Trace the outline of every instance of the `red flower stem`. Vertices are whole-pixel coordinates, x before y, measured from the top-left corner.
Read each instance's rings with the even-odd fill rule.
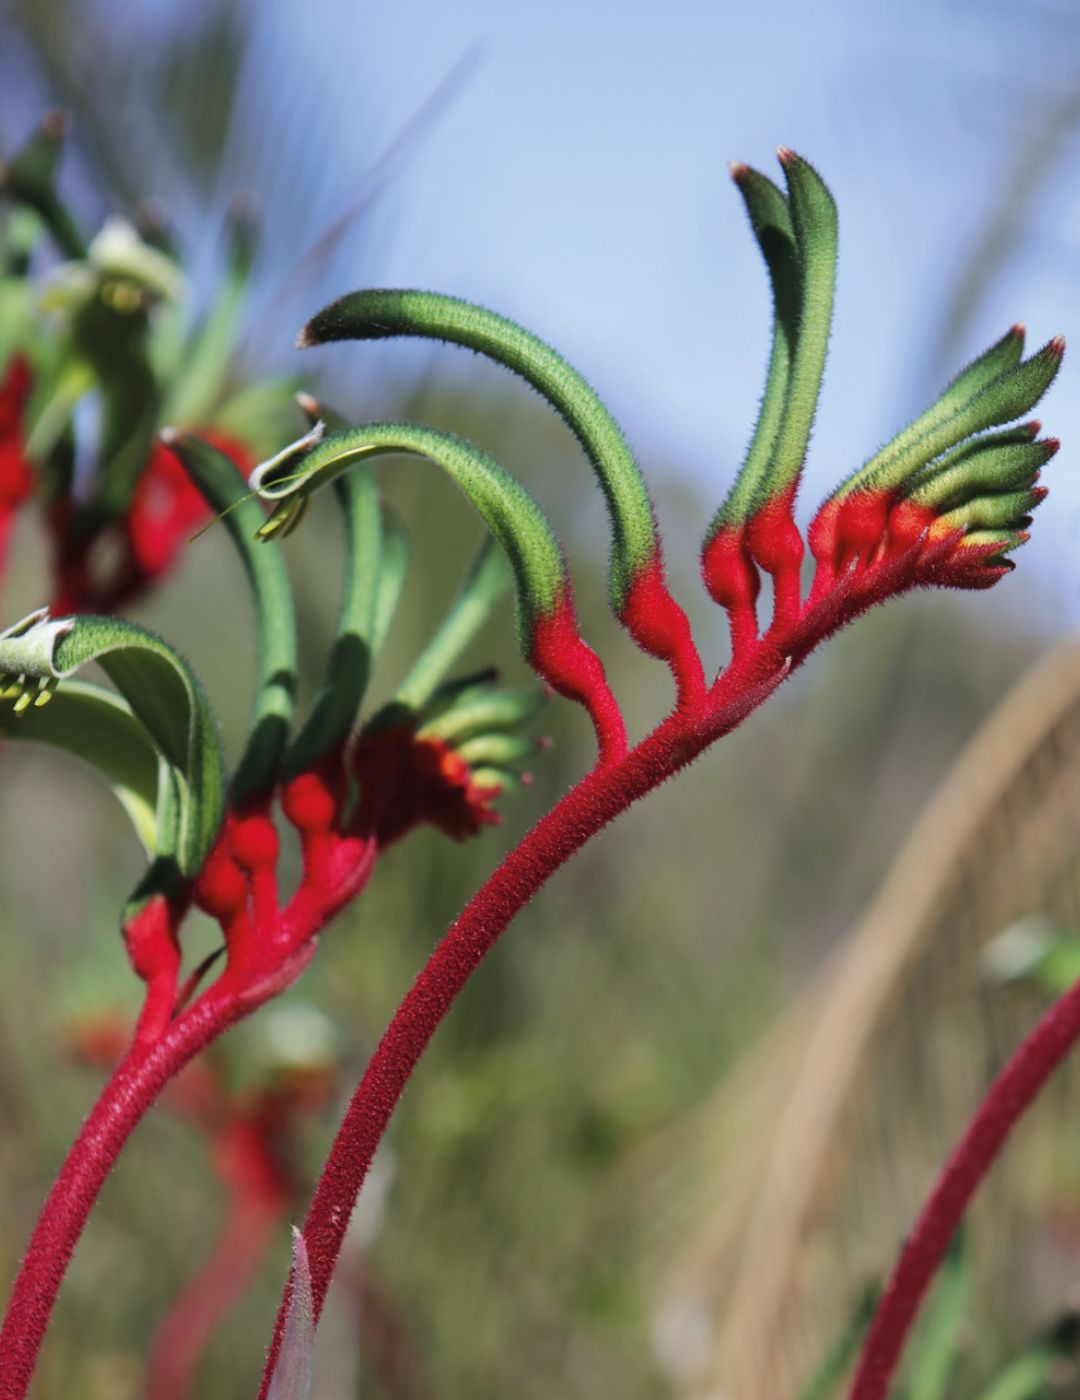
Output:
[[[1029,1108],[1049,1078],[1080,1037],[1080,981],[1047,1011],[990,1087],[940,1175],[900,1253],[900,1257],[868,1331],[848,1400],[885,1400],[908,1333],[971,1200],[1021,1115]]]
[[[24,1400],[55,1300],[74,1249],[101,1188],[130,1136],[167,1084],[200,1051],[278,989],[270,982],[245,996],[232,987],[214,985],[167,1029],[155,1045],[133,1045],[108,1081],[68,1153],[38,1219],[16,1279],[0,1336],[0,1400]]]
[[[355,1202],[379,1143],[416,1064],[462,988],[509,923],[558,868],[607,823],[686,764],[716,738],[733,728],[774,690],[788,672],[778,654],[766,657],[760,647],[746,663],[731,665],[695,712],[677,711],[619,761],[594,769],[536,824],[477,893],[442,938],[395,1013],[350,1102],[319,1181],[303,1230],[308,1251],[316,1319],[320,1315]],[[289,1300],[286,1288],[258,1397],[265,1400],[280,1345]]]
[[[261,1266],[288,1212],[287,1201],[241,1189],[231,1192],[225,1227],[213,1250],[173,1304],[158,1331],[149,1356],[144,1387],[147,1400],[190,1400],[200,1362],[224,1314],[232,1307]]]

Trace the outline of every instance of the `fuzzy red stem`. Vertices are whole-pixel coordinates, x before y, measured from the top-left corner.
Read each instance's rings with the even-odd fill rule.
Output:
[[[720,735],[729,731],[768,696],[788,673],[781,657],[756,653],[746,664],[732,664],[693,713],[678,710],[620,761],[594,769],[537,823],[483,886],[444,935],[403,1000],[367,1066],[335,1138],[304,1225],[316,1318],[320,1315],[352,1211],[376,1149],[417,1062],[463,987],[510,922],[547,880],[601,828],[690,761]],[[258,1398],[265,1400],[281,1343],[289,1296],[285,1289]]]
[[[894,1271],[871,1324],[849,1395],[849,1400],[885,1400],[908,1333],[974,1193],[997,1158],[1014,1125],[1033,1102],[1049,1078],[1080,1037],[1080,981],[1048,1010],[994,1081],[940,1175],[904,1245]]]
[[[17,1276],[0,1337],[0,1400],[24,1400],[55,1299],[77,1240],[99,1192],[127,1140],[170,1079],[247,1009],[236,1002],[227,1005],[210,991],[175,1022],[156,1045],[133,1047],[122,1061],[97,1100],[67,1156],[40,1215]]]
[[[261,1266],[288,1211],[285,1199],[274,1199],[242,1188],[232,1192],[225,1227],[216,1245],[194,1277],[187,1284],[165,1318],[155,1338],[148,1362],[145,1383],[146,1400],[190,1400],[199,1363],[224,1314],[231,1308]]]

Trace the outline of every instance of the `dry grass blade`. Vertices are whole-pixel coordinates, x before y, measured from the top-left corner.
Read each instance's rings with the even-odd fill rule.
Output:
[[[710,1339],[683,1393],[771,1400],[792,1394],[869,1274],[883,1271],[944,1153],[986,1085],[1032,1018],[1038,1001],[1030,990],[989,986],[981,971],[981,951],[1009,922],[1033,912],[1080,924],[1080,646],[1068,642],[1041,662],[1002,703],[966,750],[902,851],[871,909],[784,1028],[699,1119],[693,1153],[702,1183],[668,1281],[662,1316],[696,1320]],[[1063,1145],[1052,1105],[1044,1104],[1021,1134],[992,1181],[974,1237],[981,1262],[980,1316],[1022,1331],[1031,1319],[1017,1300],[1016,1234],[1073,1206],[1057,1187]],[[1061,1261],[1036,1248],[1026,1302],[1051,1312],[1061,1299]],[[739,1084],[753,1086],[771,1122],[744,1151],[747,1116]],[[733,1177],[751,1186],[732,1204],[727,1196]]]

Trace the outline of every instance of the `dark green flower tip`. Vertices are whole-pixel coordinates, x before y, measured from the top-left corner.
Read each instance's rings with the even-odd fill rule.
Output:
[[[746,205],[752,229],[768,271],[773,299],[772,345],[763,398],[746,456],[729,496],[714,517],[706,534],[705,549],[722,530],[741,527],[798,482],[806,456],[821,389],[831,324],[835,284],[838,228],[835,202],[823,180],[809,163],[783,147],[778,152],[787,185],[786,194],[764,175],[743,164],[732,165],[732,175]]]
[[[8,163],[0,166],[0,194],[32,210],[52,236],[61,252],[66,258],[81,259],[86,253],[85,240],[76,222],[56,193],[55,182],[67,130],[67,116],[58,108],[44,116],[27,141]]]
[[[787,398],[791,365],[798,336],[800,287],[799,257],[787,197],[768,177],[744,164],[732,163],[731,175],[743,198],[752,229],[767,268],[773,300],[772,346],[760,411],[744,460],[730,494],[713,518],[706,536],[706,544],[723,526],[739,524],[746,520],[767,476]]]
[[[938,457],[959,447],[978,434],[1020,418],[1039,402],[1056,377],[1066,348],[1062,337],[1055,337],[1027,360],[1022,360],[1023,328],[1016,325],[999,341],[958,375],[935,404],[894,438],[839,487],[833,499],[840,499],[859,489],[899,490]]]

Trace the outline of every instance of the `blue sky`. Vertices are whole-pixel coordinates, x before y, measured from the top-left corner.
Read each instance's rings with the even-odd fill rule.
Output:
[[[942,369],[932,363],[946,299],[972,255],[979,229],[1051,107],[1068,91],[1080,60],[1080,23],[1066,4],[910,3],[675,3],[550,0],[542,5],[490,0],[398,0],[392,5],[316,3],[303,8],[278,0],[262,12],[288,92],[331,114],[342,204],[373,151],[388,140],[461,55],[475,45],[479,57],[464,88],[406,161],[372,215],[360,267],[338,258],[319,291],[344,290],[348,281],[425,286],[491,303],[556,343],[602,391],[654,472],[673,462],[722,494],[749,430],[767,351],[768,302],[764,276],[725,165],[736,157],[775,173],[773,148],[787,143],[814,162],[833,186],[841,212],[841,260],[833,348],[808,476],[807,501],[814,501],[917,408]],[[1074,613],[1080,597],[1077,537],[1080,527],[1080,412],[1074,386],[1080,346],[1080,260],[1077,256],[1076,138],[1069,133],[1049,157],[1020,245],[1002,266],[951,355],[949,373],[1016,320],[1026,321],[1032,346],[1061,331],[1078,347],[1043,410],[1048,429],[1067,441],[1048,478],[1053,493],[1023,560]]]
[[[490,304],[551,340],[597,385],[639,449],[650,475],[680,470],[718,502],[736,469],[755,411],[767,349],[769,310],[765,278],[726,167],[734,157],[776,173],[773,151],[782,142],[813,160],[835,190],[841,214],[841,258],[832,354],[808,470],[804,511],[925,402],[953,371],[1017,320],[1027,323],[1032,347],[1061,331],[1075,347],[1041,413],[1066,446],[1045,477],[1053,492],[1021,561],[1063,626],[1080,613],[1080,400],[1072,387],[1080,370],[1080,183],[1075,179],[1080,121],[1080,16],[1071,0],[878,0],[744,0],[740,3],[579,0],[405,0],[376,4],[345,0],[236,0],[256,21],[244,66],[239,119],[226,144],[219,205],[242,183],[250,185],[270,221],[264,314],[258,321],[258,348],[286,360],[293,330],[316,305],[356,285],[412,285],[442,290]],[[276,292],[308,242],[295,246],[298,221],[314,236],[363,193],[372,162],[465,55],[472,55],[468,80],[400,162],[379,199],[316,277],[283,300]],[[1023,167],[1032,192],[1012,213],[1020,233],[942,360],[941,329],[947,307],[977,248],[981,230]],[[191,22],[199,7],[167,0],[102,7],[101,42],[124,40],[152,72],[163,31]],[[377,413],[379,370],[418,367],[431,352],[398,345],[333,352],[366,387],[364,406]],[[451,372],[469,365],[462,352],[439,350],[435,358]],[[1053,111],[1061,115],[1058,139],[1039,143]],[[218,11],[224,0],[202,0],[202,11]]]

